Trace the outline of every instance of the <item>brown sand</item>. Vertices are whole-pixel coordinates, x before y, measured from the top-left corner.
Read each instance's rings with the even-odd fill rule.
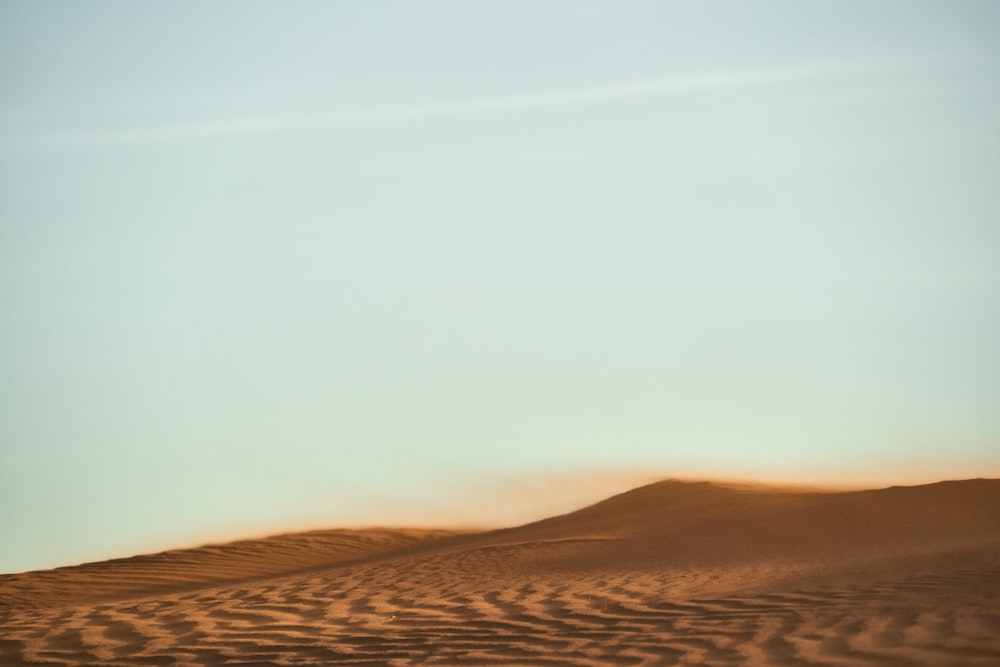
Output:
[[[1000,480],[972,480],[874,491],[826,493],[668,481],[636,489],[577,512],[512,529],[471,534],[412,530],[320,531],[0,577],[0,665],[479,665],[1000,665]]]

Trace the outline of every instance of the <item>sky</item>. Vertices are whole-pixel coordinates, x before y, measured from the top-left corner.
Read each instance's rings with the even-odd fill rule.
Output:
[[[1000,7],[991,1],[574,1],[259,2],[240,0],[156,3],[2,0],[0,15],[0,572],[37,569],[275,530],[377,523],[502,524],[544,516],[647,478],[687,476],[882,484],[1000,475]]]

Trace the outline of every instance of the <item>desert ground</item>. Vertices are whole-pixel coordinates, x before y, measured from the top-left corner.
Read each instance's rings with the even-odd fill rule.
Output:
[[[531,665],[1000,665],[1000,480],[968,480],[866,491],[809,491],[703,482],[664,481],[627,492],[578,511],[515,528],[477,532],[401,529],[315,531],[0,577],[0,665]]]

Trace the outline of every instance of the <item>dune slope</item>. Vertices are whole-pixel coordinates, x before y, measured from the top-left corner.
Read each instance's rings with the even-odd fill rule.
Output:
[[[466,535],[437,531],[320,531],[25,574],[0,576],[0,665],[325,665],[332,664],[661,665],[1000,665],[1000,480],[969,480],[874,491],[827,493],[669,481],[642,487],[575,512],[515,528]]]
[[[456,531],[409,529],[368,529],[364,530],[324,530],[282,535],[118,559],[42,571],[0,576],[0,607],[51,607],[82,601],[125,599],[200,588],[211,585],[244,583],[271,576],[348,563],[355,563],[406,552],[428,542],[438,543],[442,537],[462,535]]]
[[[951,561],[994,550],[1000,531],[1000,480],[970,480],[857,492],[786,491],[760,486],[739,486],[697,482],[663,481],[630,491],[578,511],[506,531],[494,536],[513,541],[572,539],[590,541],[560,557],[553,556],[544,566],[572,568],[613,568],[617,562],[631,569],[763,567],[783,566],[785,573],[814,571],[825,580],[835,574],[850,579],[883,572],[886,567],[897,570],[904,561],[908,572],[935,566],[939,556]]]

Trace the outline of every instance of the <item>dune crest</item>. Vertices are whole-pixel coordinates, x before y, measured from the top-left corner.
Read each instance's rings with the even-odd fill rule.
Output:
[[[575,512],[513,528],[475,533],[429,530],[318,531],[0,577],[0,665],[174,665],[485,664],[508,665],[706,664],[717,665],[1000,665],[1000,480],[971,480],[866,491],[819,491],[669,480],[628,491]]]

